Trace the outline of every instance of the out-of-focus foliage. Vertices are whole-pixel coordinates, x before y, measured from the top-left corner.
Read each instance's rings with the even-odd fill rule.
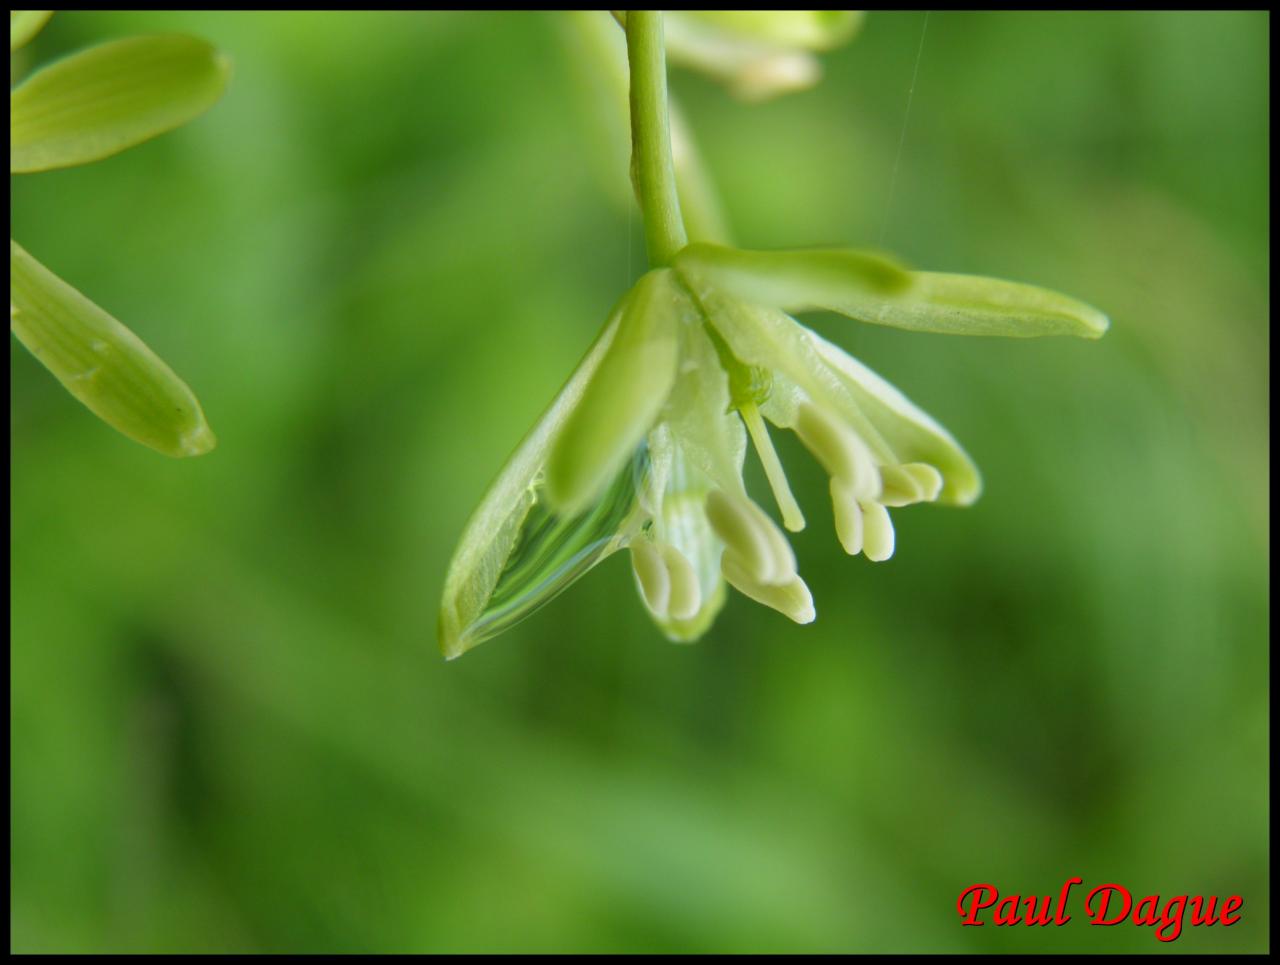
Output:
[[[435,607],[448,555],[477,496],[643,266],[637,221],[611,202],[589,121],[558,15],[519,13],[101,13],[58,15],[18,56],[37,64],[111,34],[190,31],[236,57],[236,88],[206,120],[99,164],[12,182],[12,228],[29,248],[129,321],[200,389],[221,446],[200,461],[167,462],[102,428],[22,350],[12,350],[11,941],[14,950],[1246,951],[1268,948],[1268,17],[1253,13],[932,13],[900,160],[896,161],[923,15],[871,13],[850,45],[824,54],[821,85],[759,106],[737,103],[709,79],[677,70],[672,79],[742,245],[880,244],[929,269],[1010,277],[1078,295],[1112,317],[1103,341],[994,342],[914,336],[821,314],[806,317],[946,423],[982,468],[986,490],[975,507],[904,513],[894,560],[880,566],[846,558],[831,533],[823,474],[796,445],[785,456],[810,526],[794,540],[820,611],[807,628],[735,598],[698,646],[670,646],[645,617],[621,557],[467,660],[444,664],[433,645]],[[1070,875],[1143,893],[1244,895],[1243,921],[1159,944],[1147,927],[960,928],[955,897],[978,880],[1021,894],[1050,894]]]

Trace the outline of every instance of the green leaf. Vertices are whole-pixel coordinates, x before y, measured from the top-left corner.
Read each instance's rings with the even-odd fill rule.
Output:
[[[756,304],[791,311],[875,296],[898,295],[912,286],[912,275],[890,258],[875,252],[850,249],[807,249],[772,251],[751,251],[697,242],[684,248],[674,260],[675,267],[686,280],[699,287],[714,286]]]
[[[455,658],[498,631],[496,624],[486,630],[481,626],[491,608],[491,604],[533,514],[543,509],[539,505],[544,489],[542,482],[550,444],[581,402],[583,395],[614,341],[625,301],[616,309],[581,362],[549,406],[504,465],[465,526],[446,575],[438,623],[439,644],[446,659]],[[535,604],[550,598],[550,592],[540,594]],[[512,592],[522,594],[531,587],[518,586]],[[567,584],[559,583],[553,589],[556,593]],[[595,563],[603,554],[588,562]]]
[[[1110,325],[1106,316],[1091,306],[1048,289],[981,276],[924,272],[915,272],[910,290],[898,299],[877,299],[852,292],[833,298],[834,293],[824,292],[808,306],[838,312],[860,321],[911,330],[947,334],[1019,337],[1070,335],[1094,339],[1101,337]]]
[[[11,11],[11,52],[18,49],[31,41],[34,37],[45,25],[55,11]]]
[[[98,45],[39,70],[11,93],[11,172],[32,172],[83,164],[105,158],[184,124],[210,108],[224,92],[230,76],[230,61],[204,40],[180,35],[161,35],[130,38]]]
[[[643,276],[622,301],[616,336],[554,443],[547,466],[548,497],[561,513],[574,514],[593,501],[634,451],[656,420],[676,377],[680,323],[695,316],[693,306],[668,269],[656,269]]]
[[[834,344],[807,330],[808,338],[825,364],[854,399],[858,407],[892,451],[899,464],[924,463],[934,467],[942,474],[943,486],[938,498],[940,502],[956,505],[969,505],[979,497],[982,487],[980,475],[976,466],[950,433],[906,398],[899,390]]]
[[[216,442],[196,398],[186,384],[135,335],[114,318],[48,270],[11,239],[11,331],[57,377],[68,390],[100,418],[130,438],[171,457],[198,456],[212,449]]]

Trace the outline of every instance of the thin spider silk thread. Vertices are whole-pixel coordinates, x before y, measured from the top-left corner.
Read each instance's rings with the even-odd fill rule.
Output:
[[[930,12],[926,10],[911,80],[901,133],[893,168],[878,245],[883,246],[889,222],[900,164],[907,132],[910,113]]]

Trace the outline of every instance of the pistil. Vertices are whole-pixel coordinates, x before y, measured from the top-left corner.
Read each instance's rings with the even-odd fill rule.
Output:
[[[785,473],[758,408],[754,403],[746,403],[739,408],[739,412],[749,433],[782,516],[784,525],[790,531],[797,532],[805,528],[805,520],[791,490]]]

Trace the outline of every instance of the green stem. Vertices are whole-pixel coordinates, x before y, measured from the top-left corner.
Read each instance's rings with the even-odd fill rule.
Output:
[[[632,139],[632,175],[643,216],[648,259],[652,267],[665,266],[688,243],[679,203],[670,140],[662,14],[658,11],[628,11],[626,28],[628,56],[630,71],[630,108]]]

